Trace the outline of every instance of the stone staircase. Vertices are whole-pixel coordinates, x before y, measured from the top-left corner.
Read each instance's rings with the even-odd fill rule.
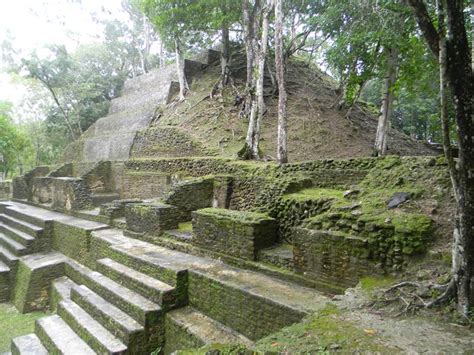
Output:
[[[86,130],[79,140],[72,143],[66,148],[63,158],[64,162],[71,161],[94,162],[102,160],[127,160],[130,156],[130,151],[136,135],[138,131],[149,127],[155,116],[155,112],[160,105],[164,105],[170,102],[179,90],[175,63],[162,68],[155,69],[146,74],[127,80],[124,85],[120,96],[112,100],[108,115],[99,119]],[[209,50],[194,60],[185,60],[184,69],[188,81],[206,66],[220,58],[220,53],[213,50]]]
[[[0,302],[10,301],[12,285],[14,281],[18,262],[20,257],[47,249],[49,244],[48,239],[47,222],[22,213],[12,207],[9,207],[7,203],[0,203],[0,298]]]
[[[94,231],[90,234],[89,251],[93,261],[86,266],[71,258],[64,257],[64,274],[52,282],[50,295],[51,307],[56,313],[36,321],[35,333],[16,338],[12,342],[12,354],[45,354],[50,353],[73,354],[123,354],[127,353],[144,354],[157,350],[168,355],[175,350],[215,343],[238,343],[249,346],[255,341],[301,319],[308,314],[324,307],[328,299],[317,291],[255,272],[233,267],[216,260],[176,251],[128,237],[121,230],[108,228]]]

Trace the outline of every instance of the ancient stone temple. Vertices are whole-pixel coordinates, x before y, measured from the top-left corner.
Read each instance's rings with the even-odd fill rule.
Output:
[[[169,101],[175,91],[171,68],[167,68],[126,82],[122,96],[112,102],[109,115],[97,121],[66,153],[64,164],[52,167],[39,167],[13,180],[11,196],[5,193],[0,206],[0,301],[11,300],[21,312],[50,309],[53,313],[37,321],[34,333],[15,338],[12,343],[12,354],[41,354],[54,353],[75,354],[170,353],[182,349],[194,349],[213,344],[238,344],[250,350],[255,342],[325,308],[331,297],[358,283],[361,277],[402,269],[417,255],[424,252],[433,230],[432,220],[422,212],[388,208],[386,202],[395,191],[406,192],[411,200],[422,199],[422,190],[429,181],[434,186],[449,186],[443,162],[429,157],[401,157],[322,160],[278,166],[272,163],[251,163],[208,155],[199,145],[189,143],[188,137],[170,128],[158,132],[151,127],[158,106]],[[216,59],[216,52],[210,50],[201,61],[188,61],[185,66],[190,79]],[[152,153],[144,157],[151,131],[165,143]],[[176,152],[164,149],[175,141]]]

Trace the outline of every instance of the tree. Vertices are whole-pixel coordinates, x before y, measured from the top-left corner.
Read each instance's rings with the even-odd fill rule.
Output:
[[[276,0],[275,5],[275,63],[279,97],[278,102],[278,125],[277,148],[277,160],[280,165],[288,162],[287,140],[288,130],[286,107],[287,96],[285,84],[285,66],[283,50],[283,21],[282,0]]]
[[[414,27],[409,11],[398,2],[385,0],[379,1],[372,0],[339,2],[341,1],[327,1],[319,23],[323,32],[331,37],[333,44],[326,54],[330,67],[339,79],[341,83],[340,92],[343,99],[336,102],[341,108],[343,103],[350,105],[345,117],[349,118],[353,106],[369,81],[379,77],[384,79],[383,91],[381,90],[381,106],[377,132],[374,147],[377,155],[384,155],[387,150],[388,135],[396,94],[396,87],[398,83],[398,73],[402,70],[401,65],[413,63],[405,58],[411,54],[409,49],[412,44]]]
[[[0,170],[3,174],[6,177],[15,170],[16,166],[20,168],[20,173],[22,173],[22,167],[25,160],[25,154],[26,152],[30,153],[31,148],[31,144],[27,136],[12,122],[11,115],[11,111],[12,107],[11,103],[1,101],[0,106]]]
[[[54,104],[49,110],[48,119],[57,125],[65,127],[70,140],[76,140],[82,133],[86,129],[99,118],[107,114],[110,100],[118,95],[127,74],[121,64],[121,59],[108,51],[106,46],[100,45],[80,46],[74,54],[69,54],[63,46],[48,46],[49,57],[40,57],[34,52],[26,59],[22,59],[22,69],[26,76],[39,81],[47,90],[51,94]]]
[[[146,73],[151,69],[150,56],[151,48],[153,43],[158,41],[158,34],[153,30],[152,25],[140,9],[140,4],[138,0],[122,0],[122,7],[128,14],[132,22],[132,26],[129,30],[131,39],[131,46],[136,52],[141,74]],[[162,63],[164,54],[160,52],[160,63]]]
[[[471,293],[471,284],[474,265],[474,123],[474,79],[471,54],[468,41],[464,12],[465,1],[460,0],[440,1],[441,19],[445,19],[448,36],[444,38],[443,24],[437,29],[428,12],[427,5],[423,0],[408,0],[420,29],[424,37],[435,57],[440,59],[440,75],[446,80],[453,99],[458,138],[459,154],[457,169],[445,139],[445,152],[453,185],[453,189],[457,205],[455,229],[453,233],[453,254],[452,279],[443,295],[433,303],[437,304],[456,296],[459,313],[467,317],[472,304]],[[445,137],[447,132],[443,129]],[[444,50],[446,55],[444,59]]]
[[[73,123],[66,105],[61,102],[60,93],[58,92],[65,82],[72,65],[70,59],[64,46],[52,46],[49,48],[52,54],[52,59],[40,59],[36,53],[32,53],[29,59],[22,59],[23,68],[27,71],[29,77],[33,78],[41,82],[50,93],[60,114],[64,120],[65,125],[66,125],[72,140],[76,140],[78,136],[82,131],[78,133]]]
[[[186,46],[190,38],[207,28],[208,24],[205,20],[207,16],[200,16],[200,4],[198,0],[191,1],[179,0],[144,0],[141,4],[143,10],[152,23],[154,24],[161,38],[168,47],[174,49],[177,73],[180,88],[179,97],[181,101],[185,99],[185,96],[189,89],[184,70],[184,57]]]
[[[378,121],[375,144],[375,150],[377,155],[381,156],[385,155],[387,150],[388,134],[390,126],[390,118],[392,114],[394,97],[393,87],[395,83],[397,75],[398,59],[398,49],[393,47],[386,49],[388,60],[387,66],[388,68],[386,75],[382,97],[382,104]]]
[[[273,0],[266,0],[261,9],[259,1],[255,2],[252,13],[249,12],[248,3],[244,1],[243,11],[245,31],[246,40],[247,64],[247,70],[251,70],[251,78],[247,71],[246,100],[245,108],[248,110],[248,106],[250,106],[250,112],[249,123],[246,138],[246,143],[239,153],[240,157],[246,159],[259,159],[259,153],[260,129],[265,107],[263,94],[265,65],[268,42],[269,17],[273,8]],[[256,33],[260,16],[261,18],[261,37],[260,41],[257,40]],[[251,81],[250,87],[249,80]]]
[[[231,76],[230,69],[231,52],[230,43],[230,31],[232,25],[239,21],[241,10],[240,2],[233,0],[200,0],[200,15],[205,17],[202,22],[208,22],[210,30],[220,32],[222,46],[221,55],[221,74],[219,86],[223,87],[227,85]]]

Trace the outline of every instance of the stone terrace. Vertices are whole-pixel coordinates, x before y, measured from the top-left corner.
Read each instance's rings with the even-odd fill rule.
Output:
[[[20,310],[44,309],[49,305],[56,313],[36,322],[35,333],[13,339],[12,350],[13,354],[80,353],[148,353],[160,348],[169,353],[177,349],[219,342],[239,343],[250,346],[252,342],[302,319],[305,315],[323,308],[329,299],[315,290],[256,272],[235,267],[216,260],[172,250],[126,236],[122,230],[110,228],[106,225],[15,202],[2,204],[4,216],[13,215],[31,225],[48,225],[51,244],[39,252],[33,249],[17,257],[17,271],[15,281],[11,283],[13,300]]]

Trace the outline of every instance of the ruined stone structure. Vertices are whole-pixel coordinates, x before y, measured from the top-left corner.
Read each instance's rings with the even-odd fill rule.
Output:
[[[126,81],[119,98],[112,99],[109,111],[109,115],[98,120],[82,135],[80,139],[69,146],[64,156],[64,161],[73,161],[96,162],[103,160],[123,160],[128,159],[133,145],[138,156],[144,148],[143,135],[140,131],[148,127],[156,117],[160,106],[168,103],[179,91],[175,65],[171,64],[162,69],[156,69],[147,74]],[[193,60],[185,60],[184,70],[188,81],[191,82],[194,75],[208,65],[219,59],[219,52],[209,50]],[[173,142],[177,141],[184,145],[181,154],[191,154],[198,150],[193,149],[192,144],[187,138],[172,128],[164,128],[155,132],[160,138],[172,136]],[[137,143],[133,143],[137,135]]]
[[[250,349],[254,342],[302,319],[307,315],[324,308],[332,295],[358,283],[360,277],[401,269],[415,256],[423,252],[432,231],[432,220],[424,214],[386,208],[386,199],[395,191],[404,191],[414,199],[421,197],[420,186],[432,178],[438,186],[450,185],[443,163],[433,158],[372,158],[316,161],[278,166],[271,163],[254,164],[216,157],[173,157],[169,154],[154,158],[129,160],[130,149],[139,152],[145,149],[142,143],[132,148],[132,141],[144,137],[136,131],[149,124],[152,116],[123,116],[127,109],[120,98],[112,103],[111,115],[97,122],[81,140],[82,159],[53,168],[41,167],[13,180],[13,199],[0,203],[0,301],[11,300],[21,312],[50,309],[55,313],[37,321],[34,333],[16,338],[12,343],[12,354],[40,354],[53,353],[76,354],[171,353],[177,350],[196,348],[216,343],[239,344]],[[135,95],[140,83],[155,80],[153,74],[127,83],[123,95]],[[114,149],[115,140],[108,138],[116,128],[126,149]],[[163,93],[156,93],[156,104],[166,97]],[[196,155],[199,149],[187,149],[189,155]],[[371,185],[376,175],[377,185]]]

